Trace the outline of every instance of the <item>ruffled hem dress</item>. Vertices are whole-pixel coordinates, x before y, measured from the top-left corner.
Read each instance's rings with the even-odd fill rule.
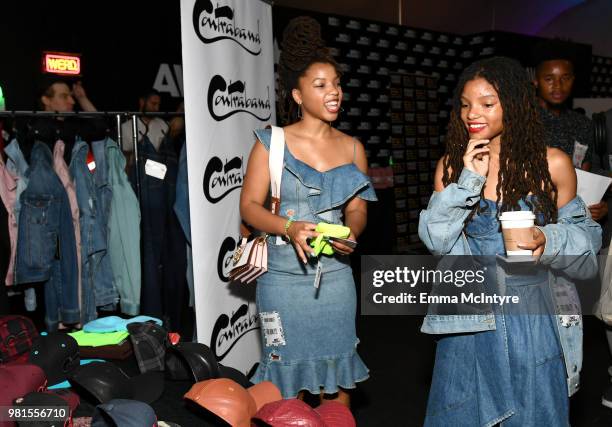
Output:
[[[260,318],[263,355],[252,382],[271,381],[280,388],[284,398],[294,398],[302,389],[317,394],[338,392],[339,388],[354,389],[357,383],[368,378],[368,369],[357,353],[358,340],[355,329],[356,303],[356,288],[347,255],[322,256],[303,265],[291,244],[279,244],[274,236],[268,240],[268,272],[257,280],[256,302]],[[281,190],[280,215],[297,221],[322,222],[342,224],[342,209],[354,196],[370,201],[377,200],[370,179],[351,162],[321,173],[295,158],[285,145]],[[255,130],[258,141],[269,150],[271,134],[269,129]],[[319,289],[314,288],[317,265],[321,270]]]

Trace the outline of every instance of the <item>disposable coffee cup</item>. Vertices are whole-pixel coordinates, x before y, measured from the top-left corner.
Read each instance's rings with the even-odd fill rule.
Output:
[[[535,216],[533,212],[529,211],[508,211],[501,214],[499,218],[501,222],[503,238],[507,256],[523,255],[533,255],[533,251],[523,249],[518,247],[519,242],[527,243],[533,241],[533,231]]]

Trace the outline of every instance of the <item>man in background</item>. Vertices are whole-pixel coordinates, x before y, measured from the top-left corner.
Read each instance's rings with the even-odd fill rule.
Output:
[[[572,94],[575,80],[574,66],[575,62],[574,54],[570,44],[557,41],[548,41],[538,44],[534,50],[535,76],[534,84],[540,106],[540,117],[544,126],[544,137],[547,145],[558,148],[566,152],[572,159],[574,166],[587,171],[591,169],[592,159],[594,148],[594,129],[592,121],[587,117],[572,110],[569,100]],[[589,207],[593,219],[599,221],[607,215],[608,205],[604,200]]]
[[[61,79],[52,79],[47,81],[41,94],[40,102],[44,111],[67,112],[74,112],[75,100],[79,105],[82,111],[89,112],[93,112],[97,111],[95,107],[87,96],[84,87],[80,81],[72,84],[72,89],[69,87],[67,82]]]
[[[535,63],[536,67],[534,83],[541,109],[540,114],[544,127],[544,135],[548,146],[560,148],[571,156],[575,167],[585,170],[591,170],[594,148],[594,126],[591,120],[584,115],[571,109],[568,100],[571,96],[575,79],[574,69],[575,59],[568,44],[555,41],[541,43],[535,49]],[[601,255],[607,254],[610,239],[609,234],[609,224],[605,221],[608,211],[608,202],[603,200],[595,205],[590,205],[589,209],[594,220],[601,222],[604,229]],[[602,396],[602,405],[612,408],[612,387],[609,387]],[[606,332],[609,346],[612,352],[612,327],[607,326]],[[609,284],[603,283],[604,288]]]
[[[72,148],[77,137],[87,141],[103,139],[107,136],[108,128],[106,121],[99,117],[42,117],[36,118],[28,124],[27,137],[22,146],[26,159],[29,158],[29,151],[35,140],[45,142],[52,151],[56,141],[61,139],[66,144],[65,155],[65,162],[69,165]],[[96,108],[88,97],[82,83],[78,81],[73,83],[58,76],[42,76],[39,88],[38,108],[47,112],[74,113],[76,104],[82,112],[96,112]]]
[[[168,124],[160,117],[153,117],[144,115],[137,118],[137,129],[138,133],[137,140],[140,144],[145,135],[157,151],[169,130]],[[154,112],[160,112],[161,100],[160,93],[154,89],[150,89],[139,98],[139,111],[143,113]],[[131,158],[134,150],[134,146],[132,124],[132,119],[125,121],[121,126],[122,144],[122,148],[127,158]]]

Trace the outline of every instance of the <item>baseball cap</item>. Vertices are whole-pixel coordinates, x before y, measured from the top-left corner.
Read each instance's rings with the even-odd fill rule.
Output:
[[[78,395],[73,391],[69,389],[60,389],[58,390],[50,390],[43,392],[45,393],[52,394],[58,396],[64,400],[68,406],[72,411],[76,410],[80,403],[80,399]]]
[[[220,377],[220,367],[213,353],[208,346],[195,342],[180,342],[167,348],[166,361],[167,376],[172,379],[181,380],[190,380],[197,382]]]
[[[152,371],[164,371],[165,367],[165,362],[166,348],[168,345],[168,333],[163,327],[153,322],[138,322],[128,324],[127,329],[130,334],[130,338],[132,342],[134,351],[138,364],[141,373]]]
[[[297,399],[286,399],[269,403],[263,406],[254,416],[255,419],[260,420],[271,426],[278,427],[292,427],[298,425],[301,427],[331,427],[336,425],[327,425],[322,418],[320,414],[314,411],[309,405],[302,401]]]
[[[165,370],[167,378],[175,380],[190,380],[194,382],[217,378],[228,378],[233,380],[246,388],[254,385],[248,379],[246,375],[234,368],[218,363],[214,354],[209,347],[203,344],[195,342],[179,342],[178,344],[169,346],[166,351]]]
[[[38,332],[32,321],[28,317],[17,315],[5,315],[0,317],[0,363],[14,362],[13,361],[22,363],[27,362],[28,354],[31,348],[33,340],[38,336]]]
[[[64,333],[58,332],[54,332],[46,334],[42,334],[33,341],[29,356],[29,363],[37,365],[41,367],[45,373],[49,385],[53,385],[65,381],[69,373],[79,366],[80,360],[77,341],[74,338]]]
[[[22,397],[31,392],[44,390],[46,386],[46,379],[44,371],[38,365],[28,364],[16,364],[12,365],[0,365],[0,393],[0,406],[10,406],[14,399]]]
[[[313,410],[320,415],[325,424],[329,427],[356,427],[356,422],[349,408],[341,403],[333,401],[326,401]]]
[[[98,403],[105,403],[115,399],[125,399],[138,400],[147,403],[151,403],[157,400],[163,392],[164,386],[163,374],[159,372],[149,372],[130,378],[124,372],[111,362],[101,363],[97,361],[81,366],[74,370],[69,377],[69,381],[82,398],[92,397]]]
[[[250,427],[251,419],[262,405],[282,398],[280,391],[273,383],[266,381],[246,389],[231,379],[222,378],[201,381],[196,384],[183,396],[214,414],[234,427]]]
[[[57,390],[66,389],[71,387],[70,382],[67,380],[64,381],[47,387],[50,390]],[[81,366],[89,363],[96,362],[105,362],[105,360],[99,359],[81,359],[79,363]]]
[[[149,404],[140,401],[125,399],[113,399],[106,403],[97,405],[92,418],[91,427],[154,427],[158,426],[156,414]]]
[[[246,388],[253,386],[253,383],[248,380],[247,376],[240,371],[232,367],[226,366],[219,363],[219,378],[227,378],[231,379]]]

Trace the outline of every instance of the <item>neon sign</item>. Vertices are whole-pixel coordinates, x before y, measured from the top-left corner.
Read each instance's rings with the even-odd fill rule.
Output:
[[[81,71],[81,65],[80,56],[72,54],[45,52],[43,56],[43,72],[64,75],[79,75]]]

